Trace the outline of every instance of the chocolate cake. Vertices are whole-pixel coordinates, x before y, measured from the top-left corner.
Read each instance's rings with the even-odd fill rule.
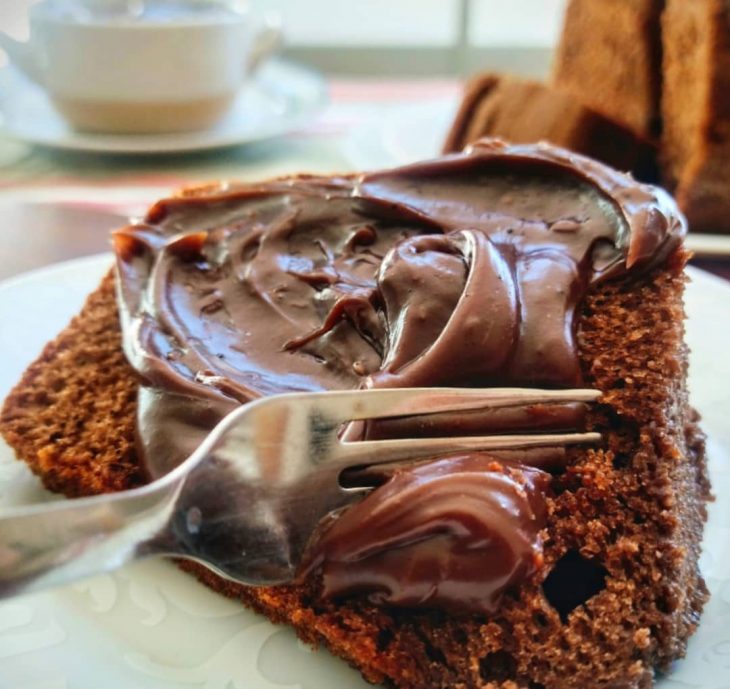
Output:
[[[607,3],[603,0],[569,0],[563,30],[553,69],[552,84],[585,105],[615,121],[623,124],[642,137],[651,138],[658,134],[661,84],[661,41],[659,20],[665,0],[622,0]]]
[[[481,454],[444,458],[416,467],[401,467],[322,533],[295,584],[258,588],[232,584],[193,562],[180,565],[214,589],[294,628],[305,641],[325,645],[371,680],[406,689],[448,688],[531,689],[626,689],[651,687],[654,675],[683,655],[707,595],[697,566],[708,488],[702,435],[686,396],[687,351],[683,341],[684,223],[668,195],[590,160],[549,146],[512,146],[484,139],[463,154],[381,173],[327,178],[299,177],[253,185],[211,186],[154,205],[142,223],[116,232],[117,276],[108,275],[65,331],[32,364],[5,402],[0,420],[2,434],[49,488],[72,496],[121,490],[145,482],[161,465],[144,459],[160,452],[168,465],[177,463],[221,415],[248,399],[286,389],[451,385],[588,386],[603,391],[600,403],[580,412],[584,425],[603,434],[600,445],[562,450],[538,466],[530,455],[505,458]],[[468,427],[479,433],[494,419],[446,419],[439,430]],[[473,564],[482,553],[495,560],[480,578]],[[396,432],[382,427],[356,430],[371,437]],[[438,428],[404,419],[408,432]],[[418,540],[406,533],[426,525]]]
[[[444,153],[459,152],[467,145],[484,136],[498,137],[514,143],[533,143],[545,141],[597,159],[621,170],[630,171],[639,179],[652,182],[656,177],[656,151],[654,145],[625,126],[589,108],[573,95],[534,81],[503,75],[484,73],[476,76],[467,84],[462,102],[443,148]]]
[[[662,20],[664,49],[664,85],[662,101],[662,114],[665,123],[662,144],[662,167],[667,185],[675,191],[676,197],[692,228],[698,231],[730,231],[730,164],[730,24],[730,6],[722,0],[702,0],[695,2],[669,0]]]

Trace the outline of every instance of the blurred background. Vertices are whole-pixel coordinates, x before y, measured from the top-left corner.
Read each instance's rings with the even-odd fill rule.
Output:
[[[547,140],[583,152],[645,179],[637,160],[614,160],[616,150],[655,160],[659,93],[650,95],[651,84],[637,87],[636,69],[623,53],[654,50],[645,40],[659,40],[659,14],[654,19],[653,39],[646,39],[638,7],[659,6],[659,2],[575,2],[567,15],[568,0],[173,0],[0,0],[0,39],[5,33],[23,44],[5,43],[19,54],[12,59],[0,48],[0,236],[9,250],[0,259],[0,279],[60,260],[106,251],[109,230],[178,187],[218,180],[255,180],[304,172],[327,174],[390,167],[436,156],[443,150],[462,150],[464,142],[449,149],[446,143],[461,125],[457,116],[467,80],[479,73],[496,72],[506,90],[496,97],[496,110],[508,103],[501,119],[480,107],[472,110],[488,129],[475,135],[495,135],[514,141]],[[222,54],[210,76],[233,64],[243,73],[232,77],[231,105],[211,126],[137,133],[80,126],[64,111],[54,90],[22,66],[22,52],[42,63],[41,69],[57,66],[45,48],[54,43],[36,25],[30,32],[29,11],[41,4],[73,13],[119,11],[132,17],[136,26],[151,7],[250,8],[252,16],[280,29],[280,38],[263,58],[248,63]],[[196,89],[191,76],[220,46],[216,39],[197,51],[189,47],[188,38],[176,40],[174,62],[165,51],[151,60],[141,53],[155,43],[139,30],[134,50],[122,44],[113,58],[104,33],[93,58],[66,36],[57,42],[73,67],[58,71],[78,89],[87,88],[92,100],[119,82],[118,73],[135,60],[139,83],[149,82],[160,67],[169,67],[161,84]],[[565,32],[579,39],[568,52],[590,68],[577,71],[578,89],[561,91],[551,70],[566,18],[578,4],[595,13],[605,39],[585,39],[586,31]],[[626,100],[612,95],[623,87],[649,99],[648,125],[622,120],[627,113]],[[730,254],[730,238],[709,240],[691,239],[708,256]],[[616,50],[615,31],[621,11],[633,20],[634,33]],[[580,147],[583,127],[594,132],[594,115],[581,109],[585,106],[599,113],[600,125],[587,150]],[[602,77],[596,80],[590,45],[605,53]],[[93,88],[83,74],[89,66],[98,78]],[[116,114],[121,99],[100,104]],[[576,141],[564,140],[571,126],[577,129]],[[171,101],[159,102],[159,110],[169,115]],[[610,95],[605,104],[593,97],[604,90]],[[209,88],[206,77],[197,76],[197,87]],[[182,94],[195,105],[196,94]],[[241,43],[236,36],[228,50]],[[725,264],[717,270],[730,275]]]
[[[284,55],[335,75],[373,75],[382,74],[429,77],[466,75],[481,69],[508,69],[513,73],[541,77],[546,75],[552,50],[559,36],[566,0],[359,0],[355,2],[339,2],[332,0],[253,0],[250,4],[260,12],[276,13],[281,16],[286,38]],[[27,36],[27,10],[36,0],[0,0],[0,28],[19,38]]]

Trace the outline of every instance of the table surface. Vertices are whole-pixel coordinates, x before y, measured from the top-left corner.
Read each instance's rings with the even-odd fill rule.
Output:
[[[141,213],[149,203],[179,186],[219,179],[251,180],[304,171],[319,173],[344,172],[354,169],[347,151],[347,139],[358,127],[371,126],[399,107],[442,100],[457,105],[460,87],[456,82],[439,80],[403,81],[350,80],[330,82],[330,104],[316,121],[306,128],[275,140],[207,153],[151,157],[129,156],[118,157],[54,152],[25,145],[0,136],[0,280],[57,262],[109,250],[109,230],[123,224],[129,213]],[[726,260],[694,260],[695,265],[730,280],[730,258]]]

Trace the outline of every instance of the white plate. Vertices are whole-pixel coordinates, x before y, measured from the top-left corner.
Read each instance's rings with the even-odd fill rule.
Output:
[[[0,109],[4,133],[23,142],[53,148],[77,151],[125,154],[144,153],[179,153],[220,148],[263,140],[295,130],[310,121],[326,102],[326,87],[321,75],[301,66],[279,59],[273,59],[262,65],[251,80],[241,91],[231,111],[218,124],[204,131],[187,133],[136,135],[110,135],[76,132],[57,114],[43,91],[24,78],[11,67],[0,70]]]
[[[369,686],[353,670],[324,651],[314,652],[299,644],[290,630],[276,627],[238,605],[212,593],[167,562],[147,562],[56,591],[24,597],[0,604],[0,688],[7,689],[269,689],[284,687],[308,689],[364,689]],[[687,658],[677,664],[672,676],[659,682],[660,689],[727,689],[730,685],[730,556],[730,468],[726,451],[730,444],[730,399],[727,386],[730,372],[726,326],[729,284],[695,270],[687,293],[688,339],[692,349],[691,396],[705,417],[705,427],[710,435],[711,472],[718,499],[711,507],[702,566],[713,594]],[[4,396],[46,342],[62,328],[110,265],[110,258],[102,255],[55,266],[0,283],[0,398]],[[0,506],[50,499],[22,463],[14,461],[8,447],[0,444]]]

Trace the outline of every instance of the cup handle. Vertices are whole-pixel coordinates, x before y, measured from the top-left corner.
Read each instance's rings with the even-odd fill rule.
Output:
[[[17,68],[23,75],[36,84],[43,87],[43,75],[41,71],[37,66],[34,53],[29,44],[14,39],[5,32],[0,31],[0,48],[4,50],[9,58],[10,64]]]
[[[258,68],[263,61],[281,47],[283,40],[283,34],[279,17],[270,13],[264,17],[262,26],[254,37],[251,52],[249,53],[245,67],[245,75],[250,74]]]

